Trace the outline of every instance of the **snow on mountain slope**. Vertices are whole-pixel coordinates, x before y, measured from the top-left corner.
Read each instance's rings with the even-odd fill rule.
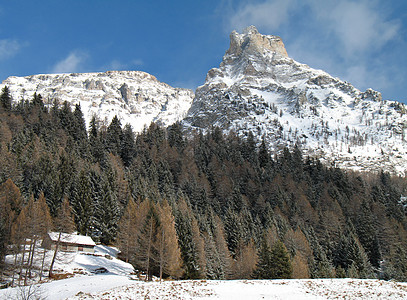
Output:
[[[269,35],[261,35],[254,26],[250,26],[241,34],[234,31],[230,36],[230,47],[226,52],[219,68],[212,69],[208,72],[205,84],[196,90],[195,97],[184,123],[187,128],[204,130],[213,124],[227,131],[232,129],[241,135],[245,135],[251,130],[260,142],[263,135],[273,151],[280,151],[285,146],[299,145],[305,155],[318,157],[325,163],[356,170],[369,171],[377,171],[383,169],[394,174],[405,175],[407,168],[407,143],[405,137],[407,122],[405,105],[394,101],[384,101],[380,93],[371,89],[361,92],[351,85],[320,70],[316,70],[295,61],[288,56],[281,38]]]
[[[164,126],[168,126],[184,117],[191,104],[194,95],[191,90],[170,87],[166,84],[158,81],[154,76],[140,71],[110,71],[103,73],[84,73],[37,75],[22,77],[10,77],[2,83],[1,88],[6,85],[8,86],[14,101],[31,100],[34,93],[41,94],[45,103],[51,103],[56,99],[62,104],[65,100],[72,105],[80,103],[82,111],[88,125],[93,115],[97,115],[102,121],[110,122],[114,115],[118,116],[123,126],[127,123],[132,125],[134,130],[139,132],[153,121]]]

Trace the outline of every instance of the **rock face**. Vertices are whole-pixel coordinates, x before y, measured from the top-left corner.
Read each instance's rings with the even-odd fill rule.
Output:
[[[407,143],[405,137],[407,122],[405,105],[394,101],[383,101],[380,93],[370,89],[362,93],[351,85],[320,70],[315,70],[288,57],[282,40],[275,36],[261,35],[253,25],[240,34],[234,31],[230,36],[230,47],[225,54],[219,68],[212,69],[208,72],[205,84],[196,90],[195,98],[184,122],[186,128],[204,130],[211,125],[217,125],[226,131],[233,130],[244,137],[251,130],[258,140],[265,138],[271,150],[278,152],[285,146],[299,145],[305,155],[317,157],[329,164],[361,171],[383,169],[403,176],[407,169]]]
[[[175,88],[159,81],[152,75],[137,71],[110,71],[105,73],[61,74],[37,75],[22,77],[10,77],[3,82],[1,86],[8,85],[14,101],[25,100],[31,100],[34,93],[41,94],[45,102],[49,104],[56,100],[61,103],[67,100],[71,105],[80,104],[88,125],[93,115],[97,115],[99,119],[108,123],[117,114],[123,126],[127,123],[132,125],[134,130],[139,132],[153,121],[164,126],[168,126],[184,117],[190,107],[194,94],[191,90]]]

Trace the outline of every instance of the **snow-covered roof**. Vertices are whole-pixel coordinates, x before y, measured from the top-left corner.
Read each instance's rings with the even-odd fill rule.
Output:
[[[95,242],[90,238],[92,237],[75,234],[61,233],[61,235],[60,242],[65,243],[83,245],[92,246],[96,246]],[[48,234],[51,240],[55,242],[58,242],[59,232],[49,232]]]

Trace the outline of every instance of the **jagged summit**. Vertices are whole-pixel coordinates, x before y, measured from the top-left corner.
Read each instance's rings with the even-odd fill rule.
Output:
[[[259,141],[264,138],[272,151],[279,152],[286,146],[300,145],[305,155],[317,157],[329,164],[359,170],[385,170],[397,174],[405,174],[407,162],[407,143],[405,139],[407,124],[405,105],[394,101],[383,101],[380,93],[371,89],[361,92],[349,83],[333,77],[324,71],[313,69],[288,57],[281,38],[274,36],[260,34],[254,26],[250,26],[242,33],[232,32],[230,46],[226,52],[219,67],[210,70],[207,75],[205,84],[196,89],[195,97],[184,123],[187,128],[204,130],[212,125],[219,126],[227,132],[232,129],[240,135],[246,135],[250,130]]]
[[[288,57],[288,55],[282,40],[280,37],[271,35],[263,35],[259,33],[256,27],[252,25],[248,27],[240,34],[234,31],[230,34],[230,47],[225,54],[237,57],[244,53],[256,54],[257,53],[261,55],[266,51],[270,51],[283,56]]]

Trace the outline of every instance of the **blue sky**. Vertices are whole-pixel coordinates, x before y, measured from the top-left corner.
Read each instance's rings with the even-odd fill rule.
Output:
[[[361,90],[371,87],[382,92],[383,98],[407,102],[407,1],[345,0],[269,0],[247,1],[240,0],[206,1],[179,1],[81,0],[64,1],[56,0],[26,1],[15,0],[0,2],[0,82],[11,75],[22,76],[44,73],[91,72],[113,70],[142,70],[173,86],[195,89],[199,85],[203,84],[208,70],[218,66],[229,45],[229,33],[234,29],[240,32],[248,25],[255,25],[261,33],[281,36],[291,57],[298,61],[327,72],[351,83]]]

